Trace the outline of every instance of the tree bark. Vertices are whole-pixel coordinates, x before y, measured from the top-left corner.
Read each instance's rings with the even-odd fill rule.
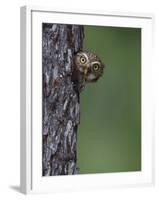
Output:
[[[74,69],[73,58],[76,52],[82,50],[83,38],[83,26],[75,25],[49,24],[44,23],[42,29],[42,49],[43,83],[43,106],[42,104],[43,113],[42,124],[43,122],[42,135],[43,140],[42,145],[43,152],[42,159],[42,172],[43,176],[77,174],[78,172],[76,151],[77,135],[77,129],[80,122],[79,92],[76,88],[76,83],[72,81],[72,76]]]

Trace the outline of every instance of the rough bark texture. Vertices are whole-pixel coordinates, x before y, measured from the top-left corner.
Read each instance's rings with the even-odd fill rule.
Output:
[[[76,162],[77,158],[76,157],[77,128],[80,121],[79,96],[78,90],[75,89],[77,83],[72,81],[72,74],[74,69],[73,58],[76,52],[82,49],[83,37],[83,26],[73,25],[49,24],[44,23],[43,26],[42,50],[43,62],[43,128],[42,132],[43,134],[43,164],[42,162],[43,169],[42,176],[77,174],[78,170]]]

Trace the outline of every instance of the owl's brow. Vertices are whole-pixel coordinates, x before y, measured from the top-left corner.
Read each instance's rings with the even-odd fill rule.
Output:
[[[82,52],[81,51],[81,55],[83,55],[86,59],[88,62],[88,55],[86,53]]]
[[[101,62],[97,61],[95,61],[91,63],[92,65],[97,64],[101,65]]]

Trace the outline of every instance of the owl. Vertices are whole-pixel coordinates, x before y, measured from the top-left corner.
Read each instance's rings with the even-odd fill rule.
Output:
[[[78,82],[78,86],[80,91],[84,88],[86,83],[95,82],[102,76],[104,68],[104,65],[96,54],[89,52],[85,51],[81,51],[77,53],[74,58],[75,71],[75,75],[76,79]]]

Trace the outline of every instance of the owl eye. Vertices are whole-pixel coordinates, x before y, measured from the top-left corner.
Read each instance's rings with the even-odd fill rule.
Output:
[[[98,71],[100,69],[100,65],[98,64],[94,64],[93,66],[93,70],[96,71]]]
[[[80,59],[81,64],[85,64],[86,62],[86,58],[83,56],[81,56]]]

